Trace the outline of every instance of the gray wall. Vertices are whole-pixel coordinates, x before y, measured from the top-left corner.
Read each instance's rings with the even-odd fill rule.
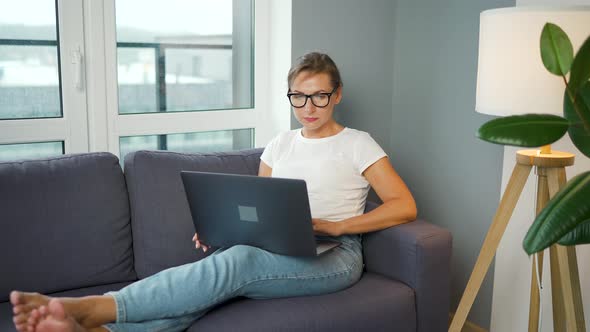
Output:
[[[454,237],[452,294],[451,311],[455,310],[465,287],[499,200],[502,163],[502,148],[479,141],[474,136],[476,129],[489,118],[474,111],[475,99],[479,13],[484,9],[513,6],[515,0],[457,0],[451,1],[423,0],[293,0],[293,59],[309,50],[324,50],[332,56],[341,69],[345,86],[343,103],[338,109],[338,119],[345,125],[370,132],[388,153],[394,166],[415,194],[420,217],[451,230]],[[485,328],[489,328],[492,294],[493,265],[472,308],[469,320]]]
[[[340,68],[343,82],[343,100],[336,109],[335,116],[338,121],[353,128],[370,132],[375,139],[388,152],[391,138],[390,132],[393,104],[392,96],[393,72],[393,26],[394,0],[373,0],[369,1],[351,0],[293,0],[292,58],[294,59],[309,51],[322,51],[328,53]],[[301,126],[292,117],[293,128]]]
[[[396,9],[396,32],[394,44],[394,116],[391,127],[392,134],[391,147],[398,157],[397,168],[404,174],[416,196],[419,206],[420,216],[449,228],[454,235],[452,294],[452,311],[457,306],[470,274],[499,201],[503,152],[502,147],[485,143],[475,138],[474,132],[489,118],[474,112],[476,83],[479,16],[480,11],[490,8],[514,6],[514,0],[458,0],[448,1],[426,0],[400,0]],[[478,295],[469,319],[484,328],[489,328],[491,309],[493,266]]]

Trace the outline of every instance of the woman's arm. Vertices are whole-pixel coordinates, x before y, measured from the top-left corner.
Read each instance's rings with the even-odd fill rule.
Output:
[[[272,173],[272,168],[265,163],[261,160],[260,162],[258,176],[267,177],[271,177]]]
[[[363,174],[383,202],[382,205],[368,213],[354,217],[338,222],[332,222],[316,219],[313,220],[315,232],[336,236],[346,234],[355,234],[376,231],[400,224],[412,221],[416,219],[417,211],[414,199],[411,193],[401,178],[393,168],[387,157],[380,159],[365,170]]]

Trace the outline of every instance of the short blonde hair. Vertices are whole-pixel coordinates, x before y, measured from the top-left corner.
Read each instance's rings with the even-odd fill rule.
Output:
[[[295,63],[290,69],[287,78],[289,91],[296,77],[302,72],[309,72],[313,74],[324,73],[329,74],[334,89],[342,85],[340,73],[334,61],[326,54],[318,52],[309,52],[298,58]]]

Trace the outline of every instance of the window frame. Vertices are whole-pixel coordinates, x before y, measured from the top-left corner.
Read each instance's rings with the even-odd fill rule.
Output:
[[[83,71],[83,60],[81,51],[84,40],[80,27],[82,23],[82,3],[77,0],[57,0],[56,3],[59,52],[61,95],[62,117],[30,119],[12,119],[0,120],[0,144],[37,143],[63,141],[65,154],[72,153],[88,152],[88,145],[86,101],[86,92],[83,86],[84,82]]]
[[[65,154],[99,151],[107,151],[119,156],[119,138],[124,136],[190,133],[195,132],[254,128],[254,147],[264,147],[278,132],[290,129],[290,105],[284,96],[287,90],[286,76],[291,63],[291,0],[254,0],[254,107],[246,109],[232,109],[208,111],[158,113],[146,114],[118,114],[117,56],[116,39],[115,0],[56,0],[58,17],[58,32],[62,102],[62,118],[18,119],[0,120],[0,144],[32,143],[55,141],[63,141]]]
[[[119,137],[146,135],[157,135],[254,128],[254,147],[264,147],[277,132],[290,129],[290,108],[285,97],[279,100],[269,96],[279,94],[283,95],[286,90],[286,74],[290,65],[291,40],[290,33],[291,1],[285,1],[279,5],[273,4],[273,0],[254,0],[254,104],[252,108],[226,109],[206,111],[148,113],[138,114],[119,114],[118,107],[116,25],[115,12],[115,0],[105,0],[101,2],[85,0],[85,16],[96,19],[87,20],[85,30],[101,43],[86,43],[87,64],[88,76],[102,76],[93,83],[97,85],[88,95],[89,124],[95,134],[89,138],[91,150],[104,150],[119,155]],[[273,81],[275,71],[282,71],[284,84]],[[270,34],[272,24],[281,26],[280,33]],[[278,56],[286,58],[269,65],[271,59]],[[274,47],[273,42],[282,44]]]

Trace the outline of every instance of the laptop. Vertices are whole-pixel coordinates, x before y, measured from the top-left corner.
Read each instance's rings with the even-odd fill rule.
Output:
[[[313,229],[306,185],[304,180],[265,177],[242,175],[187,171],[180,171],[196,231],[206,244],[216,247],[229,247],[239,244],[254,246],[274,253],[293,256],[317,256],[338,246],[339,242],[316,239]]]

